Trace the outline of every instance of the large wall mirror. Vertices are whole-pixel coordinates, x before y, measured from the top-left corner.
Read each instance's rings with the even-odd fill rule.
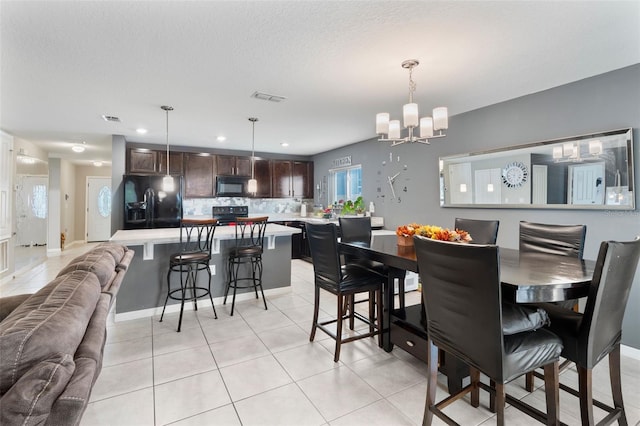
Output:
[[[635,210],[632,128],[552,140],[480,152],[449,156],[440,158],[440,202],[443,207],[514,208]]]

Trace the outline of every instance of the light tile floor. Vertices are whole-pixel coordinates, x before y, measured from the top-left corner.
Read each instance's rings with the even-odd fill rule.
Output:
[[[247,301],[236,304],[236,315],[230,318],[228,306],[217,306],[219,318],[215,320],[210,309],[186,313],[181,334],[176,332],[177,315],[168,315],[161,324],[156,317],[108,324],[103,368],[82,421],[82,426],[105,425],[349,425],[421,425],[426,390],[425,365],[400,349],[387,353],[378,348],[373,338],[343,345],[340,362],[333,363],[333,341],[319,330],[313,343],[308,342],[313,302],[313,270],[310,264],[295,259],[292,263],[292,284],[290,293],[268,297],[269,310],[265,311],[260,302]],[[84,245],[48,258],[46,262],[0,286],[0,293],[7,295],[35,291],[49,281],[71,259],[92,246]],[[623,388],[629,424],[634,425],[640,421],[640,361],[622,356]],[[481,392],[481,407],[475,410],[464,398],[444,410],[462,425],[495,425],[495,416],[489,412],[487,392]],[[508,385],[508,392],[541,409],[545,407],[544,391],[540,388],[530,394],[524,390],[524,379],[519,379]],[[601,362],[594,371],[594,395],[607,403],[611,402],[607,362]],[[561,391],[561,420],[571,425],[579,425],[579,405],[576,398]],[[506,409],[506,422],[510,425],[530,425],[535,421],[511,407]],[[322,316],[334,312],[335,298],[327,294],[321,298]],[[577,385],[577,375],[574,368],[561,374],[562,382]],[[420,293],[408,293],[408,301],[419,301]],[[596,420],[604,418],[604,412],[596,409]],[[444,396],[444,386],[440,386],[438,397]]]

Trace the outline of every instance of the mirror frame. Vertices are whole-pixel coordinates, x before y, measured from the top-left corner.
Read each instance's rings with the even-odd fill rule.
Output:
[[[439,161],[440,195],[440,206],[454,208],[500,208],[594,210],[635,210],[633,135],[632,127],[615,130],[555,139],[487,150],[441,157]],[[567,199],[579,193],[576,186],[588,172],[594,187],[586,187],[591,198],[581,199],[576,195],[573,204]],[[533,166],[538,166],[536,173],[536,185],[543,188],[541,194],[533,194]],[[561,185],[547,185],[550,177],[559,176]],[[519,198],[510,203],[505,192]],[[458,185],[460,189],[455,195],[449,188]],[[545,202],[533,203],[536,196]],[[487,188],[483,193],[479,191],[486,182]],[[626,159],[616,153],[624,153],[626,147]],[[564,203],[554,202],[554,195],[557,200],[564,199]],[[450,202],[454,195],[460,202]],[[494,193],[495,185],[499,185],[500,189]],[[603,187],[598,187],[604,179]],[[571,176],[576,176],[575,183]]]

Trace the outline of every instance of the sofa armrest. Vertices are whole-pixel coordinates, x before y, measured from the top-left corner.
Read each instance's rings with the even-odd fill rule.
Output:
[[[10,313],[32,295],[30,294],[19,294],[21,295],[9,296],[0,298],[0,321],[4,320]]]

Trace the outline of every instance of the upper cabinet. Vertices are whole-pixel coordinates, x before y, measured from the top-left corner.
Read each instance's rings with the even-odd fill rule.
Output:
[[[240,156],[236,156],[216,155],[217,174],[229,176],[251,176],[251,157]]]
[[[127,158],[128,163],[126,168],[129,173],[136,174],[153,174],[158,173],[158,151],[141,148],[129,148]]]
[[[299,161],[293,161],[293,167],[292,180],[293,196],[300,198],[313,198],[313,189],[314,185],[313,178],[314,177],[313,162]]]
[[[184,154],[181,152],[174,152],[170,151],[169,156],[169,174],[173,176],[178,176],[183,175],[183,168]],[[158,161],[157,165],[158,173],[162,174],[166,174],[167,163],[166,156],[166,152],[158,152]]]
[[[254,176],[258,183],[258,190],[255,196],[257,198],[269,198],[272,196],[271,167],[269,159],[264,159],[256,158],[254,164]]]
[[[295,197],[300,198],[313,198],[313,162],[282,160],[274,160],[272,168],[272,196],[275,198]]]
[[[216,165],[215,156],[211,155],[205,156],[198,154],[185,153],[185,191],[184,198],[205,198],[215,196],[215,185]]]

